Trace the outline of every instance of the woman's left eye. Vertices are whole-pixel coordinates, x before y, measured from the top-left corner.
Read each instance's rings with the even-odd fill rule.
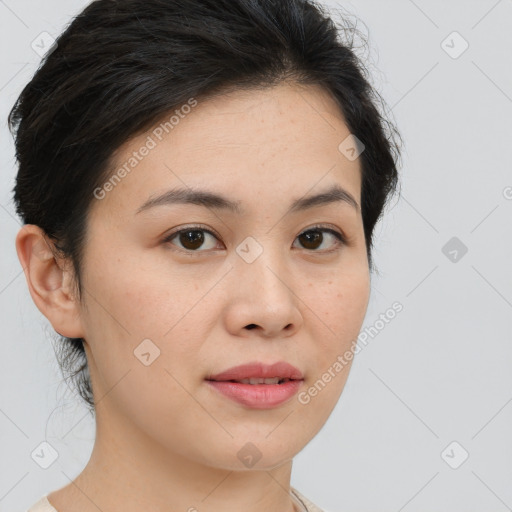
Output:
[[[304,248],[316,252],[331,252],[346,244],[346,240],[343,234],[333,229],[323,227],[315,226],[304,231],[296,238]],[[189,253],[200,252],[198,249],[202,248],[206,250],[215,248],[215,242],[208,244],[208,237],[214,240],[218,240],[217,235],[207,229],[200,227],[188,227],[172,233],[163,240],[163,243],[170,243],[176,238],[181,245],[179,248]],[[331,242],[328,246],[335,247],[330,249],[325,248],[325,241]],[[207,247],[205,248],[205,241]]]
[[[296,239],[300,241],[304,248],[313,250],[315,252],[331,252],[340,248],[340,246],[345,245],[346,241],[343,234],[333,229],[318,227],[314,227],[302,232]],[[323,244],[326,238],[324,233],[328,234],[327,239],[335,239],[333,244],[334,248],[325,250],[315,250]]]

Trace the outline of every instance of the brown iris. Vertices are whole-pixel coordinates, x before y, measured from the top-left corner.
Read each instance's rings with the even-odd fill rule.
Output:
[[[323,233],[318,230],[310,230],[304,232],[298,237],[304,247],[308,249],[314,249],[320,245],[323,240]]]
[[[179,233],[179,239],[184,247],[191,250],[200,248],[204,241],[204,233],[200,230],[190,230]]]

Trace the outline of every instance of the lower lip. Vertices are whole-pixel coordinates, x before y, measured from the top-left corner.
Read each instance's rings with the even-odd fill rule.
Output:
[[[297,393],[303,381],[301,380],[292,380],[279,384],[245,384],[236,382],[224,381],[206,381],[213,387],[222,394],[235,401],[251,408],[260,409],[266,409],[278,406],[287,401]]]

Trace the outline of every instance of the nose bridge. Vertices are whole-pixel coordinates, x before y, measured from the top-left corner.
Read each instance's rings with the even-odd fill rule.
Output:
[[[294,295],[290,288],[291,284],[288,283],[290,274],[287,270],[287,256],[279,244],[272,244],[271,237],[257,239],[253,237],[248,237],[236,248],[237,256],[234,270],[236,282],[240,285],[241,293],[247,297],[254,297],[259,300],[263,300],[271,310],[285,309],[289,310],[291,304],[294,300]]]

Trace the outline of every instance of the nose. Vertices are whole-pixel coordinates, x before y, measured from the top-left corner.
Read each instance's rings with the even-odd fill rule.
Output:
[[[224,318],[226,329],[235,336],[260,336],[266,338],[288,337],[297,332],[302,326],[303,319],[300,307],[302,303],[295,290],[297,283],[289,268],[287,268],[282,255],[272,254],[269,250],[265,250],[254,262],[248,263],[240,258],[235,261],[234,267],[230,274],[229,298],[226,307]]]

